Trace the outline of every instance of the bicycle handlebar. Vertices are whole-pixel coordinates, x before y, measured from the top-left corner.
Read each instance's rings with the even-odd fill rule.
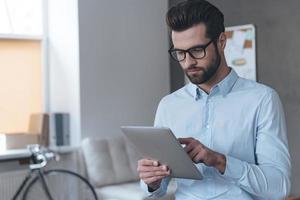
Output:
[[[29,164],[31,165],[29,166],[31,170],[40,169],[46,166],[48,162],[49,161],[53,159],[58,160],[59,158],[59,156],[57,154],[50,150],[37,144],[33,145],[29,145],[28,148],[32,155],[32,158],[33,164]]]

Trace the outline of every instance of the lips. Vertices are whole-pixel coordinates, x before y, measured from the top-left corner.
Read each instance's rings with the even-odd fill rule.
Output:
[[[200,71],[200,69],[194,68],[193,69],[189,69],[188,72],[195,72]]]
[[[199,68],[191,68],[186,71],[189,73],[195,73],[201,71],[203,71],[203,69]]]

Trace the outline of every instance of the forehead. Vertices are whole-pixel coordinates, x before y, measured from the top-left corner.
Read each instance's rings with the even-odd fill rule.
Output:
[[[172,41],[175,49],[176,48],[183,49],[187,49],[193,46],[197,45],[206,44],[209,40],[210,39],[206,37],[206,28],[205,24],[201,23],[196,25],[195,25],[188,29],[183,31],[172,31]]]

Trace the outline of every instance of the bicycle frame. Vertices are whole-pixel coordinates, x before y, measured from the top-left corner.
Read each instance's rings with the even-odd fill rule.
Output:
[[[46,194],[49,199],[49,200],[53,200],[52,196],[51,195],[48,187],[43,175],[45,173],[41,171],[44,169],[38,168],[36,169],[32,169],[25,178],[23,182],[22,182],[20,186],[13,197],[12,200],[17,200],[17,199],[21,193],[27,185],[28,181],[31,180],[36,179],[38,177],[40,178],[42,182],[42,186]],[[33,173],[38,173],[34,176],[33,177]]]
[[[47,185],[46,177],[50,174],[54,173],[67,174],[71,175],[76,177],[86,184],[90,190],[88,191],[92,192],[93,197],[97,200],[98,198],[96,193],[93,187],[89,182],[89,181],[79,174],[76,173],[68,170],[60,169],[50,169],[48,170],[44,167],[46,166],[48,161],[57,158],[58,155],[46,149],[42,149],[39,145],[34,145],[29,148],[32,153],[31,159],[33,163],[33,164],[28,165],[30,170],[29,172],[26,176],[24,180],[19,187],[13,197],[12,200],[17,200],[21,193],[23,194],[23,198],[21,199],[27,199],[27,195],[30,188],[39,180],[41,181],[42,189],[43,189],[48,200],[54,200],[51,194],[49,189],[49,185]]]

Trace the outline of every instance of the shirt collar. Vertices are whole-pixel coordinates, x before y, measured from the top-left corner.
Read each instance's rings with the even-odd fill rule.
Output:
[[[238,78],[238,76],[234,69],[231,68],[231,70],[229,74],[220,82],[214,86],[213,87],[213,88],[218,87],[222,95],[225,96],[229,93],[234,85]],[[190,94],[192,94],[195,100],[199,100],[201,97],[205,92],[200,88],[196,85],[192,83],[189,83],[187,86],[187,90],[188,90]]]
[[[220,82],[217,84],[220,89],[221,92],[223,96],[225,96],[229,93],[236,82],[238,78],[238,76],[236,72],[231,67],[231,70],[229,74]]]

